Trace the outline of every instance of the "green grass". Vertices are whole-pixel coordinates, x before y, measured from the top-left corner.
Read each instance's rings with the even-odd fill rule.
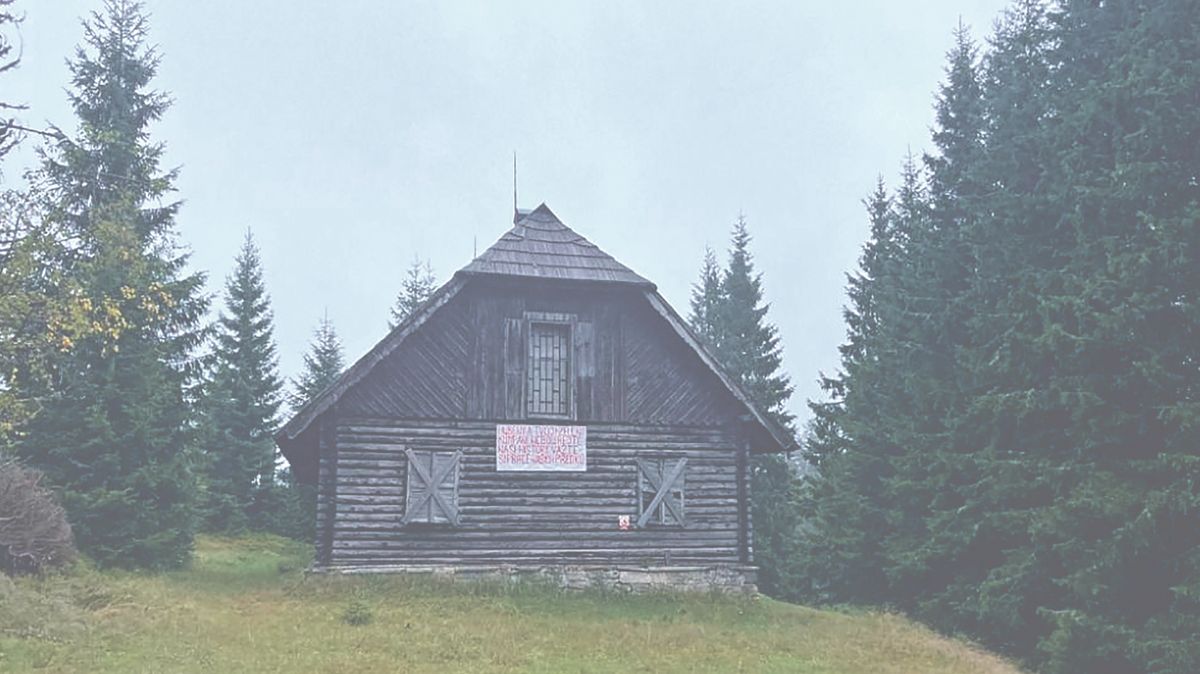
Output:
[[[95,672],[452,672],[641,672],[958,673],[1015,674],[1017,669],[973,647],[940,637],[894,614],[820,611],[770,600],[668,595],[634,597],[597,594],[566,594],[544,587],[447,583],[421,578],[303,576],[310,548],[276,537],[256,536],[236,539],[200,538],[191,570],[155,575],[79,570],[66,577],[8,582],[0,575],[0,671]]]

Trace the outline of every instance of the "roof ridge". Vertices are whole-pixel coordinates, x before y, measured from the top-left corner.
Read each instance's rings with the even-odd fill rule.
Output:
[[[518,220],[496,242],[459,271],[460,274],[470,274],[615,283],[621,283],[653,288],[653,284],[617,260],[583,235],[569,227],[544,202],[527,214],[517,208]]]

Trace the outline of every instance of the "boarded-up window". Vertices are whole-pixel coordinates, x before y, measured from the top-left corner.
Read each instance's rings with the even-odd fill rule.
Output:
[[[443,524],[457,525],[459,521],[458,493],[459,471],[461,452],[429,451],[406,449],[407,465],[405,524],[414,523]]]
[[[685,525],[684,503],[686,458],[674,459],[653,459],[637,458],[638,476],[639,517],[636,526],[658,525],[681,526]]]
[[[567,417],[571,416],[571,357],[571,325],[566,323],[530,322],[529,327],[526,392],[526,413],[533,416]]]

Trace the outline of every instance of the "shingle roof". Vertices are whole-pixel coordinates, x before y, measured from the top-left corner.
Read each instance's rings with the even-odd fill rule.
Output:
[[[452,299],[468,281],[459,275],[490,275],[564,279],[621,283],[637,286],[650,305],[693,350],[718,379],[747,410],[764,434],[756,436],[765,444],[756,448],[766,451],[784,451],[794,449],[795,441],[791,433],[757,410],[746,394],[693,334],[687,324],[657,292],[653,284],[623,265],[562,223],[544,203],[532,211],[517,210],[514,227],[494,245],[461,270],[335,381],[301,408],[274,437],[290,462],[294,457],[293,441],[318,417],[333,406],[350,387],[360,381],[435,312]]]
[[[465,274],[480,274],[632,284],[652,288],[654,284],[632,271],[560,221],[556,215],[543,203],[531,212],[517,211],[514,227],[458,273]]]

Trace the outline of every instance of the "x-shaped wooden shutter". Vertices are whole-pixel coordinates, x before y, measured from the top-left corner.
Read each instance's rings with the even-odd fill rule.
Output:
[[[655,492],[653,498],[642,510],[637,522],[637,527],[644,527],[654,518],[663,519],[660,507],[670,512],[677,524],[685,524],[682,499],[677,499],[672,492],[678,491],[682,496],[684,485],[684,471],[687,461],[686,457],[674,461],[637,459],[639,474],[639,501],[646,485]]]
[[[407,479],[407,496],[404,523],[418,522],[459,524],[458,497],[458,470],[462,451],[450,452],[417,451],[405,449],[408,460]]]

